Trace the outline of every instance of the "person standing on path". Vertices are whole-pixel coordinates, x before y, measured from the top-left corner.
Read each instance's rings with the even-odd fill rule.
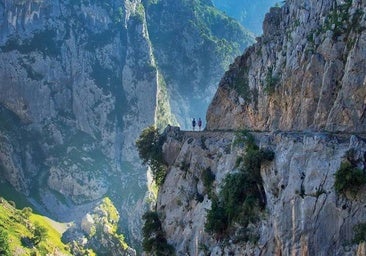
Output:
[[[196,122],[195,118],[193,118],[192,122],[192,126],[194,132],[195,130]]]
[[[198,120],[198,123],[199,131],[201,131],[202,121],[200,117]]]

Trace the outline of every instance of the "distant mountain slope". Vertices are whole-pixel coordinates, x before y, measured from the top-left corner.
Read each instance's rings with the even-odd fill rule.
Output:
[[[216,7],[224,12],[229,16],[234,18],[239,21],[242,25],[257,35],[262,34],[262,25],[264,18],[265,13],[269,12],[269,8],[274,6],[278,3],[279,4],[283,4],[281,3],[285,1],[277,0],[260,0],[256,1],[248,0],[212,0],[212,1]]]
[[[204,118],[207,107],[217,87],[217,83],[224,72],[235,56],[240,55],[245,48],[254,43],[253,35],[236,21],[228,17],[218,10],[208,1],[194,1],[182,0],[178,1],[162,0],[146,1],[147,24],[155,58],[158,66],[165,79],[171,100],[172,111],[176,116],[181,126],[186,129],[190,127],[191,117],[200,117]]]

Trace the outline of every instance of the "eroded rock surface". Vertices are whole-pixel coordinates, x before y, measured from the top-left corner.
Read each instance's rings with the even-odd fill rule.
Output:
[[[264,34],[257,39],[257,43],[248,49],[242,56],[237,58],[221,81],[219,88],[207,112],[207,128],[211,130],[218,129],[285,130],[302,130],[306,129],[317,130],[356,132],[364,132],[366,128],[365,114],[366,108],[366,67],[365,63],[366,45],[366,26],[365,11],[366,3],[362,1],[322,1],[310,0],[304,1],[290,0],[285,3],[283,7],[272,8],[266,16],[263,26]]]
[[[170,167],[164,184],[159,192],[157,209],[160,214],[163,228],[169,243],[173,245],[179,255],[203,255],[207,253],[223,255],[361,255],[365,245],[352,243],[355,234],[353,228],[357,224],[365,222],[365,192],[366,187],[362,187],[356,197],[344,196],[336,193],[334,187],[335,173],[352,150],[354,158],[360,169],[365,169],[366,140],[357,136],[299,132],[261,133],[253,133],[259,146],[273,151],[275,155],[274,161],[263,164],[261,168],[261,174],[267,202],[265,213],[261,215],[261,221],[255,225],[259,235],[258,244],[246,243],[240,238],[240,234],[233,234],[222,240],[205,232],[207,210],[211,208],[211,201],[203,184],[202,172],[208,167],[216,177],[212,187],[216,193],[220,190],[226,175],[238,171],[235,166],[237,158],[242,155],[245,145],[234,146],[235,134],[227,132],[180,132],[174,131],[168,139],[164,152],[180,149]]]

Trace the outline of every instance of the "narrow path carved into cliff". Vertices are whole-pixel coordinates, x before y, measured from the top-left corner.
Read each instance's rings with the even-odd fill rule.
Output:
[[[291,137],[291,136],[298,137],[307,136],[332,137],[337,139],[341,141],[345,141],[349,140],[351,136],[357,136],[366,139],[366,132],[341,132],[317,131],[279,131],[281,130],[271,131],[267,130],[263,131],[253,130],[254,131],[248,130],[251,134],[261,136],[269,136],[278,135],[278,134]],[[221,136],[226,137],[233,137],[238,130],[211,130],[195,131],[179,130],[185,139],[190,138],[213,137]]]

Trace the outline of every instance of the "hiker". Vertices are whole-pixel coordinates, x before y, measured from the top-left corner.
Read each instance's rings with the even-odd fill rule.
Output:
[[[196,122],[195,118],[193,118],[192,122],[193,132],[195,130]]]
[[[198,122],[199,132],[201,130],[202,122],[201,117],[200,119],[199,117]]]

